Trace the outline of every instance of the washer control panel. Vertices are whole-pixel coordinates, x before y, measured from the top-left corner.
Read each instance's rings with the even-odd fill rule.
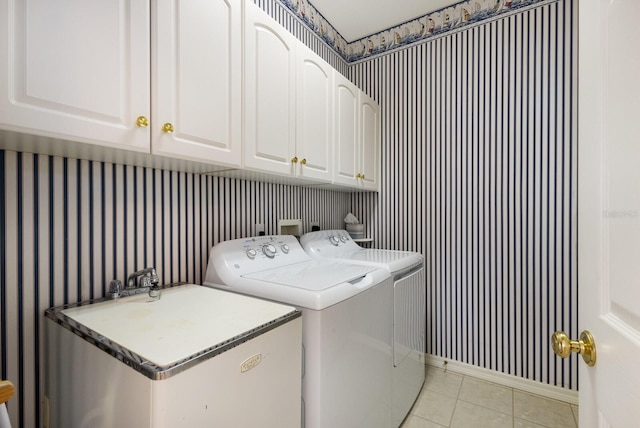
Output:
[[[234,272],[242,275],[247,274],[300,262],[312,260],[310,256],[306,253],[294,236],[288,235],[274,235],[272,236],[258,236],[221,242],[214,247],[217,257],[222,257],[226,266],[231,267]]]

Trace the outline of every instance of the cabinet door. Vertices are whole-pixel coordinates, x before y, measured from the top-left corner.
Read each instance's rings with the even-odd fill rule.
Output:
[[[68,0],[59,1],[39,0],[6,0],[0,8],[0,26],[4,35],[0,38],[0,128],[63,139],[149,152],[149,129],[136,126],[136,117],[141,116],[150,117],[150,90],[149,1],[125,0],[104,1]]]
[[[302,43],[298,43],[297,60],[297,112],[296,131],[297,137],[295,155],[299,158],[298,175],[304,177],[328,181],[332,180],[333,116],[333,70],[330,65]]]
[[[361,92],[360,95],[360,134],[359,154],[360,166],[359,171],[361,175],[359,180],[362,187],[368,190],[379,190],[379,182],[380,166],[379,155],[381,142],[380,127],[380,107],[372,98]]]
[[[335,168],[334,173],[334,182],[355,186],[359,163],[357,162],[358,152],[358,144],[359,100],[357,87],[341,74],[335,71],[334,76],[335,85],[334,120]]]
[[[245,3],[245,164],[245,168],[282,174],[293,174],[295,165],[290,161],[294,157],[295,133],[295,108],[296,70],[295,57],[297,41],[293,35],[287,31],[250,0]]]
[[[152,30],[152,103],[153,107],[152,134],[152,153],[179,157],[185,159],[240,167],[241,163],[241,4],[241,0],[158,0]],[[174,131],[167,129],[164,124],[170,124]]]

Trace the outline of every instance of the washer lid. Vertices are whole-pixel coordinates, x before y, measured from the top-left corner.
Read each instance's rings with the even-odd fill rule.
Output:
[[[241,276],[244,278],[252,279],[311,291],[321,291],[345,283],[349,283],[358,279],[375,270],[376,268],[372,266],[349,264],[336,261],[325,260],[321,261],[309,261],[271,269]]]
[[[305,234],[301,238],[301,244],[305,251],[316,259],[333,260],[351,263],[356,263],[383,268],[390,272],[396,272],[423,263],[423,256],[417,252],[376,249],[367,249],[357,245],[346,231],[340,230],[324,230]]]
[[[422,261],[422,257],[419,253],[411,252],[389,250],[371,249],[363,249],[359,251],[350,252],[346,258],[350,261],[358,261],[369,262],[379,264],[395,264],[399,262],[406,262],[408,266],[415,264]]]

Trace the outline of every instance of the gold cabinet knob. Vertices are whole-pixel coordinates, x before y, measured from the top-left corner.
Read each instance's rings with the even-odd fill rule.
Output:
[[[567,358],[572,352],[576,352],[580,354],[587,365],[594,366],[596,361],[596,348],[594,339],[591,333],[585,330],[580,335],[580,340],[576,341],[570,340],[569,336],[564,331],[558,331],[553,334],[551,340],[553,349],[556,354],[562,358]]]
[[[361,179],[365,179],[365,174],[361,174]]]
[[[356,179],[364,179],[365,177],[365,175],[361,173],[359,173],[356,175]]]
[[[174,126],[170,123],[165,123],[162,127],[162,132],[167,133],[173,133],[174,131]]]
[[[149,121],[147,117],[143,116],[139,116],[136,120],[136,125],[139,127],[148,127],[149,125]]]
[[[306,165],[307,161],[306,158],[304,158],[299,162],[303,165]]]
[[[291,160],[292,163],[297,163],[298,161],[298,160],[297,156],[294,156]]]

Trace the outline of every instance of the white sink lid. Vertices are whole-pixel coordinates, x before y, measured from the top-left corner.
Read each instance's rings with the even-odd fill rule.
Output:
[[[159,366],[167,366],[295,311],[292,307],[197,285],[184,285],[163,290],[159,300],[153,301],[145,294],[62,310],[63,314],[82,324],[88,328]]]

